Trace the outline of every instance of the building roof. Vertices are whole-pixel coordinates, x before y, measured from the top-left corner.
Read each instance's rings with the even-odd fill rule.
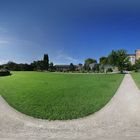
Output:
[[[69,67],[71,65],[55,65],[55,67]]]
[[[136,54],[128,54],[128,56],[136,56]]]
[[[63,68],[70,67],[70,65],[63,65],[59,64],[61,65],[55,65],[55,67],[58,67],[61,68],[59,67]],[[78,65],[73,65],[74,67],[78,67]]]

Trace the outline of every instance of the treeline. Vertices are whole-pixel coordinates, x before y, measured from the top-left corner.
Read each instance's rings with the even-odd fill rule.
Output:
[[[129,56],[126,50],[121,49],[119,50],[112,50],[112,51],[108,56],[104,56],[100,58],[99,59],[99,63],[97,63],[97,60],[89,58],[85,60],[84,66],[84,70],[91,71],[91,67],[93,72],[105,72],[105,68],[108,72],[112,72],[113,71],[113,67],[116,67],[122,74],[124,70],[125,71],[140,71],[140,59],[136,59],[134,64],[131,63],[130,60]],[[112,65],[112,69],[110,66],[109,68],[109,64],[111,67]],[[93,66],[93,67],[90,66],[94,65]]]
[[[6,69],[12,71],[44,71],[42,70],[46,71],[44,70],[49,71],[47,70],[53,71],[54,67],[53,68],[53,63],[51,63],[53,62],[49,63],[49,58],[48,54],[44,54],[43,60],[41,60],[35,61],[30,64],[25,64],[27,63],[23,64],[24,63],[18,64],[14,62],[9,61],[7,64],[4,64],[0,66],[1,69]]]
[[[130,58],[126,50],[121,49],[119,50],[115,50],[117,51],[113,50],[107,57],[101,57],[100,60],[100,64],[106,65],[104,64],[109,64],[113,66],[116,66],[121,73],[123,73],[123,71],[136,71],[136,72],[140,70],[140,59],[136,59],[135,57],[135,63],[133,64],[131,63]]]
[[[127,51],[123,50],[113,50],[108,56],[104,56],[99,59],[99,64],[96,59],[89,58],[84,61],[84,65],[80,64],[79,65],[75,65],[72,63],[69,65],[55,65],[51,62],[50,64],[49,59],[49,58],[48,54],[44,54],[44,56],[42,60],[34,61],[30,64],[18,64],[14,62],[9,62],[0,66],[0,69],[5,69],[11,71],[52,71],[50,72],[54,71],[71,72],[77,71],[82,72],[113,72],[113,69],[116,68],[122,73],[126,70],[128,71],[132,71],[132,70],[136,71],[140,71],[140,59],[136,60],[135,64],[131,65],[133,64],[130,62],[129,54],[128,56]]]

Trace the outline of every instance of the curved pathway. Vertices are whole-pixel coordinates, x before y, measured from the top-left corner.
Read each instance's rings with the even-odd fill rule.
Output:
[[[125,76],[117,92],[110,102],[102,109],[98,112],[94,114],[87,117],[75,120],[63,121],[51,121],[36,119],[24,115],[16,111],[7,104],[1,96],[0,99],[0,140],[69,140],[125,140],[140,140],[140,92],[133,80],[130,74]]]

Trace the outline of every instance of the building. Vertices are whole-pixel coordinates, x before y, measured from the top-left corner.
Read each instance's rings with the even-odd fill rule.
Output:
[[[136,50],[136,60],[140,59],[140,50]]]
[[[135,64],[136,60],[140,59],[140,50],[136,50],[135,53],[136,54],[128,54],[129,60],[133,66]]]
[[[118,68],[109,64],[101,64],[100,67],[100,72],[104,72],[105,73],[110,72],[117,73],[118,72]]]
[[[64,72],[69,71],[70,65],[55,65],[56,72],[57,71]]]
[[[62,72],[66,72],[70,71],[70,65],[56,65],[54,66],[56,71]],[[83,69],[83,65],[81,64],[77,64],[79,65],[74,65],[75,71],[81,71]]]
[[[97,63],[91,63],[89,66],[90,70],[94,70],[95,66],[96,68]]]
[[[132,65],[134,65],[136,61],[136,54],[128,54],[129,60],[130,61]]]
[[[79,65],[75,65],[76,71],[82,71],[83,69],[83,64],[77,64]]]

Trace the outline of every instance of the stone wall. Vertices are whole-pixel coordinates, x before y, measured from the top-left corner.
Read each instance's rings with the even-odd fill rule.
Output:
[[[140,59],[140,50],[136,50],[136,60]]]

